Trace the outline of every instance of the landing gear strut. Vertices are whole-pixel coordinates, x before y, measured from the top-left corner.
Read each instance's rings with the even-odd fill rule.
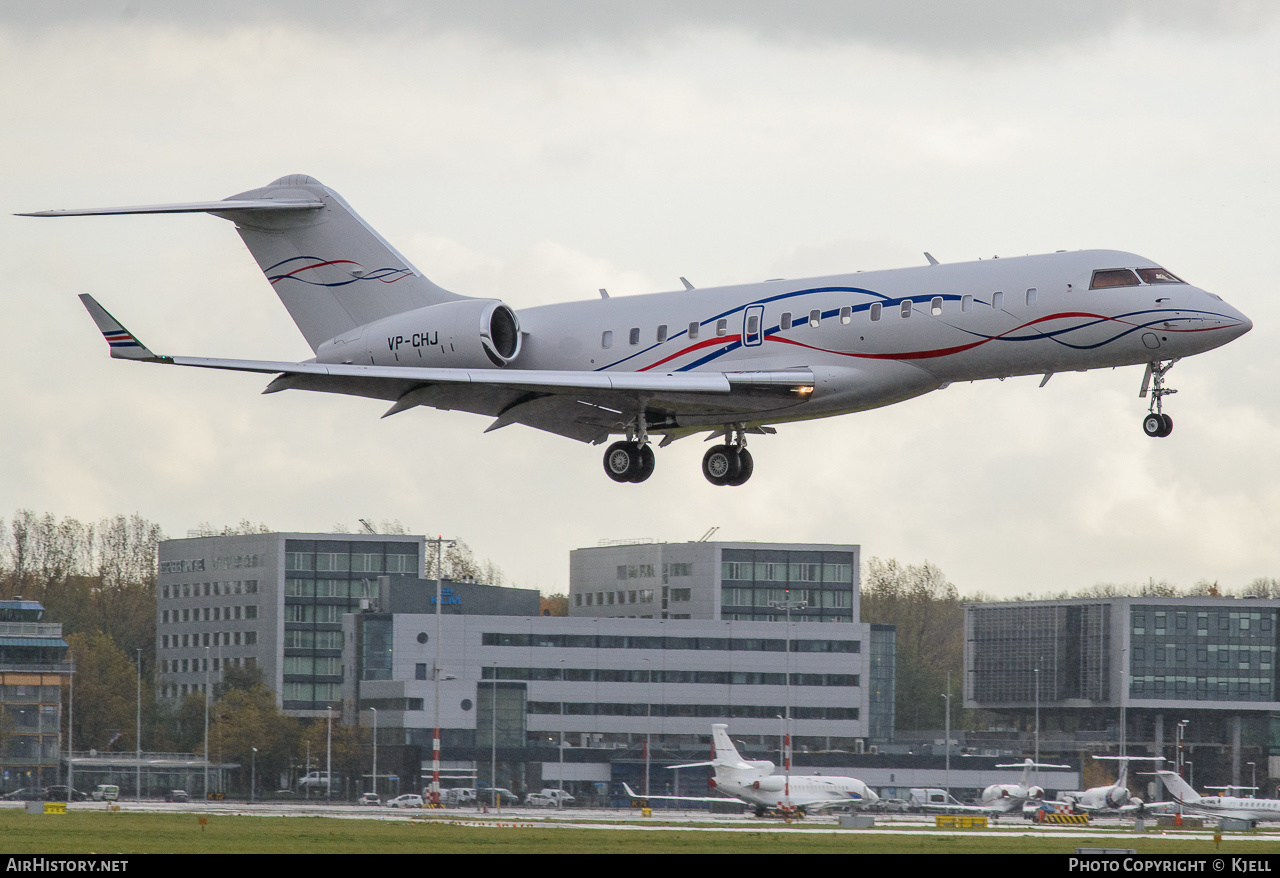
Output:
[[[702,467],[704,475],[713,485],[738,486],[744,484],[753,473],[753,458],[746,448],[745,430],[743,425],[738,425],[726,431],[726,437],[732,438],[730,443],[712,447],[704,456]]]
[[[627,439],[610,445],[604,456],[604,468],[609,477],[615,481],[639,483],[648,479],[654,471],[656,463],[655,455],[649,444],[646,417],[642,406],[637,416],[634,427],[627,426]]]
[[[1173,428],[1173,419],[1162,411],[1162,401],[1164,396],[1176,393],[1175,389],[1164,387],[1165,376],[1178,360],[1176,358],[1167,362],[1155,361],[1148,364],[1139,396],[1145,398],[1150,388],[1151,400],[1149,412],[1143,419],[1143,431],[1148,437],[1161,438],[1169,436]]]

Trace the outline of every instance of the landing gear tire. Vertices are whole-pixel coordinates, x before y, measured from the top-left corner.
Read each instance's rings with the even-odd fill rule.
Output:
[[[732,479],[725,482],[726,485],[735,486],[739,486],[745,483],[751,476],[753,472],[753,459],[750,453],[747,449],[743,448],[736,453],[739,461],[739,472],[737,476]]]
[[[634,469],[628,481],[639,483],[648,479],[654,471],[656,464],[656,457],[651,447],[647,445],[639,446]]]
[[[703,472],[708,481],[715,485],[719,486],[731,484],[733,479],[737,478],[741,471],[741,462],[738,452],[730,445],[720,445],[712,448],[704,455],[702,466]]]
[[[607,474],[611,479],[617,482],[628,482],[636,468],[639,460],[639,448],[632,443],[623,441],[612,444],[607,450],[604,456],[604,467]]]
[[[1153,438],[1164,438],[1171,434],[1173,427],[1173,422],[1171,417],[1165,414],[1152,412],[1143,418],[1143,430],[1146,435]]]

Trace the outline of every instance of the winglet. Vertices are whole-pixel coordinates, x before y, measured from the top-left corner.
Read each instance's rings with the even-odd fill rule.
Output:
[[[109,344],[111,357],[138,360],[161,360],[157,356],[138,340],[88,294],[81,294],[79,297],[97,326]]]

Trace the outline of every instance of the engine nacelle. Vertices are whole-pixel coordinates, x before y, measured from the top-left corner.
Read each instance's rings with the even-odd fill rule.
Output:
[[[1108,790],[1105,797],[1108,806],[1112,808],[1119,808],[1124,806],[1130,804],[1130,795],[1128,789],[1117,786]]]
[[[754,781],[751,785],[753,789],[768,792],[780,792],[784,790],[785,778],[774,776],[772,777],[767,777]]]
[[[1027,790],[1027,797],[1030,799],[1043,799],[1044,795],[1044,789],[1038,786],[1030,786]]]
[[[433,305],[385,318],[353,329],[321,344],[315,352],[318,363],[464,368],[506,367],[518,357],[521,347],[521,333],[515,311],[497,299],[467,299]]]

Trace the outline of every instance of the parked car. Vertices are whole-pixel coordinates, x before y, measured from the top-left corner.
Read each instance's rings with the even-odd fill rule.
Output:
[[[520,798],[513,792],[504,788],[486,788],[478,791],[477,796],[480,802],[487,805],[513,806],[519,804]]]
[[[475,788],[453,788],[442,791],[442,796],[444,804],[448,807],[464,807],[470,805],[474,805],[477,799],[477,794]]]
[[[12,792],[5,794],[0,798],[11,801],[41,801],[44,797],[44,791],[37,788],[21,788]]]
[[[305,790],[310,789],[316,791],[323,791],[328,789],[330,783],[328,773],[326,772],[313,771],[298,779],[298,790]]]
[[[169,790],[166,796],[166,801],[176,803],[185,803],[189,801],[189,794],[184,790],[179,789]]]
[[[65,785],[54,785],[45,789],[44,794],[45,801],[68,801],[68,787]],[[84,801],[89,799],[89,794],[83,791],[71,788],[71,801]]]
[[[380,798],[376,793],[370,792],[366,792],[361,795],[357,801],[357,804],[363,806],[379,806],[382,804]]]
[[[415,794],[404,794],[390,800],[386,803],[387,807],[396,808],[422,808],[425,804],[422,796]]]
[[[91,794],[91,798],[95,801],[116,801],[119,796],[119,786],[112,784],[99,784]]]
[[[563,807],[573,803],[576,799],[567,792],[556,788],[545,788],[536,793],[531,793],[526,797],[525,804],[532,807]]]

